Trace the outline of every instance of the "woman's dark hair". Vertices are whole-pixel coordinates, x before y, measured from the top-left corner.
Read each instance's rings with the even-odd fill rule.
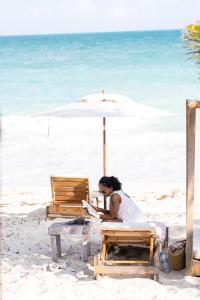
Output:
[[[106,187],[110,187],[108,188],[112,187],[113,188],[113,192],[114,191],[120,190],[122,185],[119,181],[118,178],[117,178],[113,176],[107,177],[109,176],[105,176],[103,177],[99,180],[99,184],[101,184]]]

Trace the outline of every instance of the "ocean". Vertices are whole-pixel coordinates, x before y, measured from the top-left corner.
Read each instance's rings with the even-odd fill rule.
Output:
[[[109,119],[107,131],[108,136],[107,155],[108,174],[117,176],[126,182],[146,183],[185,182],[185,99],[199,99],[200,91],[199,71],[193,61],[189,59],[188,51],[181,39],[181,30],[164,30],[156,31],[69,34],[26,36],[10,36],[0,37],[0,92],[2,123],[2,185],[11,187],[26,186],[47,186],[51,174],[60,174],[85,173],[95,185],[102,173],[102,127],[101,120],[81,119],[72,120],[42,117],[33,117],[37,114],[78,100],[83,96],[103,91],[127,96],[138,103],[172,113],[172,117],[158,118],[151,120],[132,120],[124,118],[119,120]]]
[[[125,95],[138,102],[171,111],[180,112],[180,108],[187,98],[198,98],[200,92],[198,71],[194,63],[190,60],[181,38],[181,30],[164,30],[158,31],[124,32],[72,34],[0,37],[0,62],[1,78],[0,82],[1,98],[1,109],[3,115],[14,114],[27,114],[38,112],[71,102],[79,100],[84,95],[101,92],[103,90],[110,93],[117,93]]]

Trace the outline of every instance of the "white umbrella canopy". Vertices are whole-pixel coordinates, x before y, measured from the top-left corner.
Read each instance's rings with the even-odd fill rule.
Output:
[[[103,102],[108,101],[106,102],[121,103],[127,102],[131,103],[133,101],[130,98],[123,95],[117,94],[113,94],[102,92],[103,93],[94,94],[90,94],[81,98],[80,101],[83,102],[87,102],[94,103]]]
[[[79,101],[72,103],[53,109],[39,115],[47,115],[51,116],[64,118],[85,117],[130,117],[151,118],[172,115],[159,109],[158,109],[139,104],[134,102],[129,98],[122,95],[103,93],[98,94],[93,94],[82,97]]]
[[[86,117],[103,117],[103,171],[104,177],[106,174],[106,117],[131,117],[150,118],[173,115],[170,113],[168,113],[161,110],[136,103],[128,97],[122,95],[106,93],[103,92],[98,94],[92,94],[82,97],[79,101],[65,105],[38,115],[45,115],[63,118]]]

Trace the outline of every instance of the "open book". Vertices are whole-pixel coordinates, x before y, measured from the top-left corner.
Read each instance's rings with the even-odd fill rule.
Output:
[[[84,200],[82,200],[83,206],[83,208],[86,208],[89,214],[96,218],[100,219],[100,214],[102,213],[97,212],[89,203]]]

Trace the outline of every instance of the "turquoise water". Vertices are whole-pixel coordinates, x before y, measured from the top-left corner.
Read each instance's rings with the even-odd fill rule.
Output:
[[[39,117],[35,114],[77,100],[88,94],[101,92],[103,88],[106,92],[122,94],[131,98],[136,102],[174,113],[168,117],[162,117],[144,118],[132,118],[130,122],[124,118],[118,121],[107,117],[107,160],[108,174],[118,176],[124,182],[130,182],[131,186],[139,182],[153,183],[164,182],[185,182],[185,99],[200,99],[200,82],[198,70],[192,61],[188,60],[187,49],[183,47],[180,30],[172,31],[158,31],[56,35],[0,37],[0,93],[2,120],[2,149],[3,157],[2,162],[3,186],[49,186],[49,174],[87,174],[91,181],[96,184],[102,171],[102,120],[70,120],[54,118]],[[200,179],[200,162],[197,155],[196,161],[197,179]],[[199,153],[199,136],[197,134],[197,153]],[[198,111],[197,128],[200,128]]]
[[[100,33],[53,35],[0,37],[0,84],[1,110],[3,115],[14,114],[30,114],[59,106],[77,100],[82,96],[92,93],[99,93],[103,88],[106,92],[119,93],[131,97],[134,101],[160,108],[169,111],[182,112],[186,98],[198,99],[200,95],[200,84],[198,70],[193,62],[188,60],[187,50],[183,46],[181,40],[181,32],[178,30],[160,31]]]

